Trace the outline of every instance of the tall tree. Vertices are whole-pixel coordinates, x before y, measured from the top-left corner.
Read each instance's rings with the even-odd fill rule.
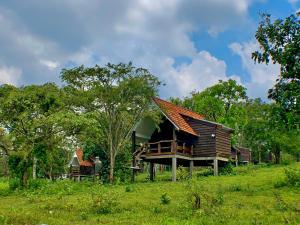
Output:
[[[113,183],[114,179],[115,160],[120,151],[124,150],[124,146],[128,140],[129,132],[132,126],[138,119],[142,117],[151,102],[151,97],[155,96],[160,83],[156,77],[149,73],[146,69],[133,67],[131,63],[127,64],[109,64],[103,67],[98,66],[87,68],[82,66],[71,69],[64,69],[61,74],[62,80],[68,84],[67,88],[77,102],[77,109],[82,113],[88,114],[97,121],[102,131],[103,137],[103,143],[104,149],[109,159],[110,172],[109,177],[110,183]]]
[[[260,51],[256,51],[251,54],[255,62],[268,64],[271,61],[280,65],[280,74],[274,87],[269,90],[269,97],[277,102],[281,107],[281,118],[286,125],[287,130],[293,129],[299,126],[300,116],[300,13],[290,16],[283,20],[281,19],[276,19],[273,23],[271,20],[271,16],[268,14],[263,14],[262,19],[256,32],[256,38],[260,46]]]
[[[64,102],[64,92],[54,84],[49,83],[40,86],[36,85],[32,85],[19,88],[8,85],[4,85],[0,87],[0,123],[9,133],[12,137],[13,144],[13,148],[10,154],[10,164],[12,169],[19,168],[18,174],[19,178],[23,180],[23,185],[26,185],[30,174],[28,170],[33,165],[34,161],[33,159],[38,157],[40,154],[38,146],[44,145],[43,146],[48,155],[54,153],[53,150],[57,148],[63,148],[63,144],[67,137],[68,133],[63,125],[70,126],[70,113],[66,110]]]

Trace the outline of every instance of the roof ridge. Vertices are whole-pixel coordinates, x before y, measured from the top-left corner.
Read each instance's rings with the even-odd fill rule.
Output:
[[[177,105],[171,102],[165,100],[158,97],[152,97],[157,99],[159,99],[157,100],[163,101],[174,106],[182,109],[194,114],[196,114],[202,117],[203,117],[204,120],[205,116],[191,110],[185,107]],[[178,113],[182,115],[179,111]],[[185,115],[183,116],[188,116],[186,115]]]
[[[167,118],[173,123],[181,130],[196,136],[200,135],[189,125],[189,123],[184,119],[183,115],[194,119],[198,118],[199,119],[204,117],[194,112],[187,110],[184,108],[180,106],[178,106],[172,103],[157,97],[153,97],[153,100],[156,104],[162,111],[166,113]]]

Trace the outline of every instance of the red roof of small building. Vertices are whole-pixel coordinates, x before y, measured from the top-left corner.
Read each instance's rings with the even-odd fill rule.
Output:
[[[83,157],[83,151],[82,149],[78,149],[77,148],[76,153],[80,166],[91,167],[93,166],[93,163],[89,160],[84,160]]]
[[[186,121],[183,116],[189,117],[198,120],[203,120],[204,116],[201,115],[189,110],[179,106],[173,104],[169,102],[156,97],[153,98],[154,101],[165,114],[168,118],[173,123],[181,130],[190,134],[197,136],[199,136],[199,134],[193,130],[193,129]]]

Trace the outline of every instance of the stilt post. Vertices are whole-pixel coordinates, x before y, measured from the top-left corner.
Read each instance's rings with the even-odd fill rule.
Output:
[[[215,158],[213,163],[214,167],[214,176],[218,176],[218,160],[219,159]]]
[[[190,162],[189,171],[189,175],[191,179],[192,177],[194,164],[194,162],[192,159]]]
[[[172,181],[175,182],[176,182],[176,177],[177,163],[177,159],[175,155],[172,159]]]
[[[134,182],[135,182],[135,180],[136,172],[134,168],[136,167],[136,161],[134,153],[135,153],[136,143],[136,133],[134,130],[132,133],[132,174],[131,181]]]
[[[154,181],[154,163],[152,162],[150,162],[150,169],[149,167],[150,171],[149,170],[150,173],[150,181]]]

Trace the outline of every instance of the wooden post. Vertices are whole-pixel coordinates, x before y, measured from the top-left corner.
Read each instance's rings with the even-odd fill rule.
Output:
[[[177,149],[176,136],[176,132],[174,126],[173,129],[173,141],[172,145],[173,151],[172,151],[175,155],[177,153]]]
[[[213,163],[214,165],[214,176],[218,176],[218,162],[217,158],[215,158]]]
[[[150,173],[150,181],[154,181],[154,163],[152,162],[150,162],[150,169],[149,167],[150,171],[149,170]]]
[[[176,182],[176,177],[177,163],[177,159],[175,155],[172,159],[172,181],[175,182]]]
[[[158,142],[158,152],[160,155],[161,151],[161,144],[162,143]]]
[[[134,152],[135,152],[136,142],[136,133],[134,130],[132,133],[132,165],[133,169],[132,170],[132,174],[131,181],[134,182],[135,182],[135,178],[136,172],[134,168],[136,167],[136,162]]]
[[[194,161],[192,160],[190,161],[189,174],[190,178],[192,178],[193,170],[194,165]]]

